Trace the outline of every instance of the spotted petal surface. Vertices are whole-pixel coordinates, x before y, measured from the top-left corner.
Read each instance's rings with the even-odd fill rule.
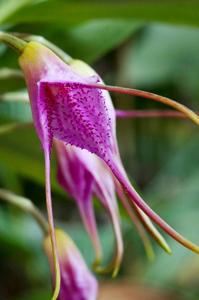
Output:
[[[54,137],[65,142],[87,150],[98,155],[103,159],[107,158],[111,150],[111,132],[110,121],[104,99],[100,91],[96,89],[91,89],[80,86],[76,83],[64,82],[40,82],[38,104],[40,108],[42,127],[45,128],[47,140],[49,144],[52,142],[52,138]]]

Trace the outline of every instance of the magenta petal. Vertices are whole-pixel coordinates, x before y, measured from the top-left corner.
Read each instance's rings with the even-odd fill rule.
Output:
[[[56,140],[55,145],[57,153],[58,167],[58,181],[65,191],[71,195],[75,200],[79,210],[82,220],[87,231],[90,237],[94,247],[96,255],[96,263],[99,263],[102,255],[101,250],[101,246],[98,234],[96,222],[92,200],[93,192],[94,179],[92,175],[82,163],[78,156],[78,149],[75,149],[75,147],[69,145],[65,145],[61,142]]]
[[[98,155],[105,160],[109,158],[111,150],[113,149],[114,143],[111,139],[111,122],[107,110],[104,98],[101,91],[84,87],[80,85],[69,82],[40,82],[40,86],[39,101],[38,105],[41,111],[41,116],[42,128],[46,128],[46,139],[49,144],[52,142],[52,137],[54,137],[65,142],[87,150]]]
[[[95,220],[91,198],[94,193],[97,196],[110,217],[115,235],[116,243],[116,254],[113,261],[108,269],[110,271],[114,270],[117,272],[121,262],[123,251],[123,246],[120,228],[120,221],[116,198],[115,195],[115,188],[113,178],[111,173],[103,160],[86,150],[80,149],[74,146],[66,145],[59,141],[55,140],[55,144],[58,156],[57,156],[59,168],[59,181],[63,188],[74,197],[79,208],[82,218],[95,247],[99,251],[99,242],[97,235]]]

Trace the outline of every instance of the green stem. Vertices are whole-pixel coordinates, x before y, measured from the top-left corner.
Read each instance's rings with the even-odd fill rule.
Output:
[[[13,35],[5,32],[0,31],[0,41],[4,42],[5,43],[10,47],[19,53],[22,53],[27,43],[27,42],[23,41],[25,40],[20,39]]]
[[[55,54],[61,58],[66,64],[70,64],[73,59],[73,58],[66,53],[61,49],[54,44],[43,37],[41,36],[33,35],[29,35],[21,33],[14,33],[15,35],[20,37],[24,39],[29,42],[31,41],[35,41],[40,43],[52,50]]]
[[[184,114],[180,112],[172,110],[120,110],[116,109],[116,116],[119,118],[127,119],[128,118],[167,118],[167,119],[171,118],[175,119],[176,118],[186,118],[188,117]],[[199,114],[198,112],[195,112],[198,116]]]
[[[24,197],[20,196],[17,195],[7,190],[1,189],[0,190],[0,199],[15,206],[19,208],[25,212],[31,214],[33,218],[37,221],[38,224],[41,228],[45,235],[46,235],[49,233],[49,229],[48,224],[46,220],[40,211],[32,202],[32,201]]]

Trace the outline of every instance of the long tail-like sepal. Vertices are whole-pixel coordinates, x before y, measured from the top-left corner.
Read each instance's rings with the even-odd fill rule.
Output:
[[[51,192],[50,173],[50,155],[49,150],[46,149],[44,152],[45,158],[45,170],[46,190],[46,201],[48,216],[49,228],[49,232],[51,240],[52,250],[54,260],[55,276],[55,284],[54,293],[52,297],[52,300],[56,300],[59,294],[60,288],[60,280],[61,282],[60,275],[60,268],[58,259],[58,255],[57,251],[55,233],[54,224],[52,207]]]
[[[153,224],[149,218],[140,208],[135,205],[133,205],[133,207],[136,213],[141,221],[143,225],[150,234],[156,241],[160,246],[163,249],[169,254],[173,253],[172,252],[170,248],[164,238],[159,232]]]
[[[117,192],[120,199],[121,200],[124,207],[131,220],[134,224],[142,240],[147,256],[150,261],[153,261],[155,257],[155,252],[154,254],[153,248],[151,242],[146,233],[143,226],[138,218],[132,209],[132,208],[129,203],[121,188],[121,186],[119,186],[118,182],[116,182],[117,188]]]
[[[157,214],[147,205],[141,197],[135,190],[132,186],[127,178],[123,169],[118,162],[113,160],[112,162],[108,161],[107,163],[115,176],[120,183],[124,191],[128,196],[131,201],[140,209],[155,223],[159,226],[169,235],[178,242],[180,243],[187,248],[193,251],[194,252],[199,254],[199,246],[191,242],[185,238],[177,232],[169,225]]]
[[[89,197],[90,198],[85,201],[78,201],[78,206],[81,217],[85,227],[92,242],[93,246],[95,250],[95,260],[93,263],[94,268],[100,264],[102,259],[102,249],[99,236],[98,234],[95,216],[93,206],[92,199]]]
[[[143,119],[159,118],[170,119],[168,118],[177,119],[182,119],[186,118],[186,116],[185,114],[178,111],[172,110],[121,110],[117,109],[115,110],[117,118],[126,119],[132,118],[133,119]],[[197,114],[198,116],[198,111]]]
[[[186,116],[196,124],[199,125],[199,116],[190,109],[188,108],[184,105],[171,99],[152,93],[140,90],[127,88],[120,87],[116,86],[112,86],[100,84],[83,84],[84,86],[92,88],[98,88],[100,89],[123,94],[131,95],[144,98],[149,99],[153,101],[162,103],[168,106],[172,107],[176,110],[182,113]]]

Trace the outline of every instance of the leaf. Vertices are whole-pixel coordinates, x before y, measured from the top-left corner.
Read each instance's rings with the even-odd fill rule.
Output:
[[[11,171],[23,177],[33,181],[44,186],[45,182],[44,171],[44,167],[43,152],[41,146],[33,128],[26,127],[18,129],[8,134],[1,136],[0,143],[0,170],[8,168],[9,172]],[[55,162],[52,158],[52,189],[56,191],[61,192],[60,188],[56,182],[56,171]]]
[[[120,76],[127,85],[130,85],[147,88],[167,83],[177,83],[180,89],[181,88],[189,83],[193,84],[194,74],[198,74],[199,70],[199,58],[198,54],[199,50],[199,29],[176,27],[165,25],[150,25],[143,33],[140,40],[135,43],[135,40],[126,52],[124,59]],[[198,75],[195,75],[197,84],[198,86]],[[186,87],[183,89],[187,92]]]
[[[3,21],[10,17],[16,12],[27,5],[36,1],[31,0],[16,0],[18,1],[12,0],[1,0],[0,7],[0,23],[1,23],[5,22]]]
[[[75,58],[79,58],[84,60],[88,62],[92,62],[98,59],[103,55],[109,51],[117,47],[139,29],[143,25],[139,22],[135,22],[122,20],[92,20],[94,21],[87,22],[80,25],[67,31],[65,37],[65,50]]]
[[[141,2],[133,1],[135,2],[124,1],[119,3],[103,1],[99,2],[87,1],[76,1],[52,0],[50,1],[43,1],[36,4],[21,9],[9,18],[4,19],[4,23],[22,23],[29,22],[33,23],[44,22],[49,22],[61,23],[67,25],[75,24],[92,19],[105,18],[124,18],[130,20],[141,20],[146,22],[151,21],[158,21],[176,24],[194,25],[199,26],[199,17],[198,2],[194,0],[188,2],[185,0],[179,0],[159,2],[150,0],[150,1]]]

